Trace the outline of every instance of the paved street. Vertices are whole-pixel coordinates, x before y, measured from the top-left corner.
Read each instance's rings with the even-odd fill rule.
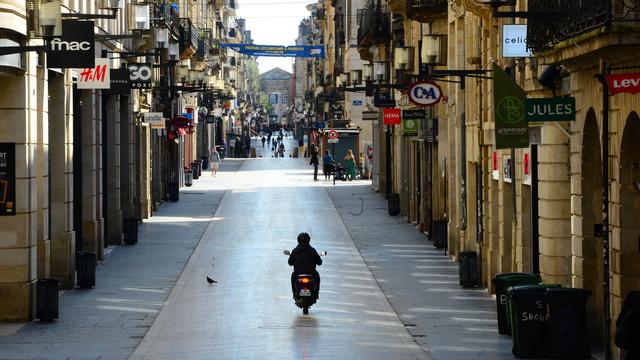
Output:
[[[98,267],[97,289],[68,291],[60,297],[60,320],[51,324],[30,323],[11,335],[0,336],[0,359],[419,359],[512,359],[510,339],[497,334],[494,300],[482,289],[461,289],[457,283],[457,266],[402,218],[387,216],[385,199],[371,191],[367,181],[339,182],[335,187],[329,182],[313,181],[308,159],[289,158],[293,144],[288,145],[285,158],[273,158],[258,145],[262,158],[241,160],[225,159],[218,177],[204,176],[182,191],[179,203],[164,203],[154,217],[142,224],[138,245],[116,247]],[[310,232],[315,249],[329,251],[320,270],[322,285],[320,298],[307,317],[292,303],[289,279],[290,269],[281,250],[294,248],[296,235],[302,231]],[[217,284],[207,285],[206,275],[218,280]],[[11,326],[0,327],[6,334]]]

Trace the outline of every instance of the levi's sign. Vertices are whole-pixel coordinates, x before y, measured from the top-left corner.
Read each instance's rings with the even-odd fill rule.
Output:
[[[439,86],[433,82],[427,81],[415,83],[410,87],[408,93],[410,101],[415,104],[419,106],[431,106],[439,102],[442,96],[442,92]]]
[[[625,93],[636,94],[640,92],[640,73],[627,73],[621,74],[606,75],[607,84],[611,95],[615,95],[619,93]]]
[[[575,121],[575,116],[576,112],[575,105],[575,98],[571,97],[558,97],[554,98],[547,98],[525,99],[524,106],[525,117],[527,121]]]

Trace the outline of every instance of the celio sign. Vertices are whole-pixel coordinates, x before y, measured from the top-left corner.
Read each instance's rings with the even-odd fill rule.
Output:
[[[47,54],[48,67],[53,68],[93,68],[95,65],[95,46],[94,25],[94,21],[62,20],[62,37],[51,40]]]

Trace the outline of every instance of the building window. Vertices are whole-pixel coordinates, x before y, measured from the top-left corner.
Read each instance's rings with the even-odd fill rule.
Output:
[[[284,104],[288,104],[288,95],[283,95],[282,98],[282,103]]]
[[[278,94],[274,93],[272,94],[270,94],[269,101],[270,104],[277,104],[278,102]]]

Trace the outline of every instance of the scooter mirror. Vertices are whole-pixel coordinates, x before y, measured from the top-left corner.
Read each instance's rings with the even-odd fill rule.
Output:
[[[319,254],[322,256],[323,256],[327,255],[327,251],[323,251]]]
[[[291,255],[290,251],[288,250],[283,250],[283,254],[286,255]]]

